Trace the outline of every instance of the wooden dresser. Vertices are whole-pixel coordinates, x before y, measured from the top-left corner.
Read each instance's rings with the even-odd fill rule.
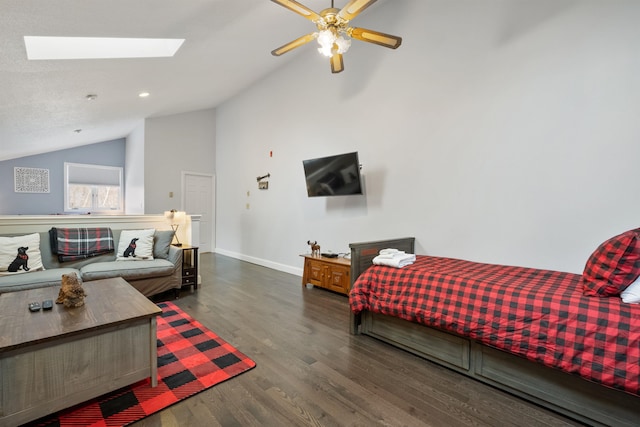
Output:
[[[313,256],[309,254],[301,255],[304,259],[304,266],[302,282],[303,287],[309,284],[343,294],[348,295],[350,288],[350,268],[351,264],[350,260],[342,257],[331,258],[319,256]]]

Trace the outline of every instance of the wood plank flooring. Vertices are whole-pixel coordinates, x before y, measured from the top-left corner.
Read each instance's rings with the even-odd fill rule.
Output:
[[[577,426],[581,424],[371,338],[349,335],[349,313],[347,297],[317,288],[302,288],[300,277],[219,255],[208,253],[201,255],[200,269],[202,284],[196,291],[183,290],[179,299],[173,301],[185,311],[257,362],[257,368],[214,387],[134,424],[135,427],[158,426],[489,426]]]

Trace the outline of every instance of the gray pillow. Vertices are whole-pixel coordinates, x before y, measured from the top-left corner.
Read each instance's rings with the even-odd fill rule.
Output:
[[[168,259],[169,249],[174,236],[174,230],[155,230],[154,237],[153,254],[154,258]]]

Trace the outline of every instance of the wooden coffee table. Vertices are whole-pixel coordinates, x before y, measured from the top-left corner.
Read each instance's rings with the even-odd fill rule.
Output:
[[[83,283],[87,295],[84,307],[68,308],[56,303],[51,311],[29,312],[28,303],[58,298],[59,286],[0,294],[0,425],[18,425],[41,417],[150,377],[153,386],[157,385],[156,317],[162,310],[136,290],[122,278],[114,278]]]

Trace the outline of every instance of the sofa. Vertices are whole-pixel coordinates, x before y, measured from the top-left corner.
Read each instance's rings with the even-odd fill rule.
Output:
[[[17,272],[9,272],[6,267],[0,273],[0,293],[52,286],[61,286],[61,275],[75,272],[83,282],[116,277],[121,277],[144,295],[148,297],[167,291],[173,290],[177,298],[182,284],[182,249],[170,245],[174,234],[173,230],[155,230],[143,230],[151,233],[152,257],[124,258],[119,250],[121,235],[129,240],[128,234],[135,230],[112,230],[114,251],[78,260],[61,262],[53,250],[50,238],[50,232],[7,234],[0,236],[0,242],[19,242],[26,247],[31,246],[27,252],[29,256],[29,271],[19,268]],[[40,250],[33,250],[36,246]]]

